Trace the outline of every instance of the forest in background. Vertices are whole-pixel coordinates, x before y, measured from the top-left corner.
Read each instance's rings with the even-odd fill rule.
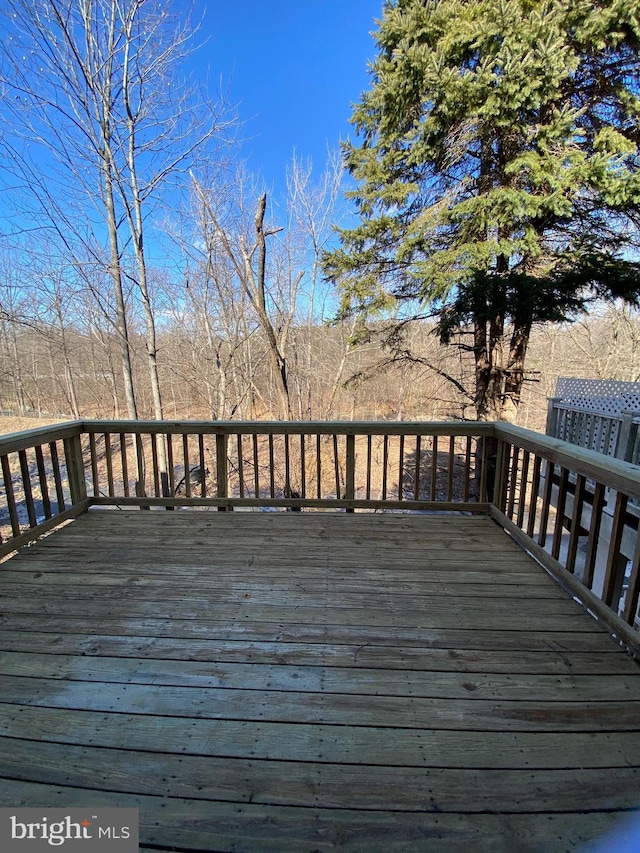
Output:
[[[409,323],[404,330],[404,341],[393,350],[383,350],[377,338],[356,345],[342,326],[292,323],[285,352],[293,418],[300,419],[398,419],[439,420],[473,418],[473,357],[439,344],[432,322],[426,320]],[[80,329],[62,319],[58,325],[0,322],[0,410],[6,415],[46,418],[126,418],[121,374],[118,368],[119,347],[115,335],[100,327]],[[234,340],[211,336],[204,319],[195,312],[188,317],[167,317],[158,338],[158,366],[167,419],[270,419],[278,416],[279,392],[268,353],[268,344],[256,321],[248,322],[246,338]],[[539,327],[532,336],[527,382],[518,421],[521,426],[544,431],[547,397],[552,395],[559,375],[640,381],[640,315],[627,307],[615,304],[579,322]],[[153,403],[147,382],[144,329],[132,322],[133,365],[141,417],[153,417]]]

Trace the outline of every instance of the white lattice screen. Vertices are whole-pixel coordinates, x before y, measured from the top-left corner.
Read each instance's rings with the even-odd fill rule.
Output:
[[[558,379],[553,405],[556,415],[552,432],[556,437],[607,455],[616,456],[637,463],[640,451],[638,436],[637,420],[634,419],[630,434],[620,434],[624,412],[640,413],[640,383],[625,382],[612,380],[582,379],[563,377]]]
[[[613,380],[581,379],[562,377],[557,380],[555,397],[560,398],[563,404],[583,409],[589,409],[606,415],[620,416],[623,411],[640,411],[640,383],[626,382]]]

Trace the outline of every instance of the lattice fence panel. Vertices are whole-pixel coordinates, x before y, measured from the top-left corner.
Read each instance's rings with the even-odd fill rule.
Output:
[[[636,418],[631,428],[633,435],[621,436],[623,413],[640,413],[640,383],[606,380],[560,377],[557,382],[553,405],[556,410],[555,436],[606,455],[629,458],[627,444],[630,440],[632,445],[637,437],[638,428]],[[630,460],[636,462],[635,448]]]
[[[611,380],[581,379],[562,377],[557,380],[555,398],[561,398],[563,404],[596,411],[601,414],[619,416],[624,411],[640,411],[640,383],[626,382]]]

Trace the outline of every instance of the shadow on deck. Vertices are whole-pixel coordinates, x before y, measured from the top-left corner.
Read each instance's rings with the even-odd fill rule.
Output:
[[[0,806],[116,806],[140,808],[141,848],[192,851],[404,851],[506,853],[572,850],[605,832],[640,803],[640,684],[638,666],[615,641],[488,517],[392,514],[91,511],[3,564],[0,573]]]

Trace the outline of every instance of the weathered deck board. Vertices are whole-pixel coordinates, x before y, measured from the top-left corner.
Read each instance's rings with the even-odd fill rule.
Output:
[[[56,630],[46,632],[33,631],[34,619],[22,623],[22,631],[0,631],[0,649],[11,651],[23,651],[27,630],[29,649],[38,651],[98,656],[137,654],[142,657],[176,660],[272,664],[383,668],[396,668],[401,661],[404,670],[432,672],[529,673],[629,675],[628,662],[613,643],[606,649],[594,648],[594,638],[599,644],[600,634],[571,633],[524,635],[520,632],[486,632],[487,637],[471,631],[424,631],[423,645],[413,637],[404,636],[405,632],[369,633],[350,638],[361,642],[325,644],[326,633],[305,635],[307,642],[295,642],[286,631],[281,631],[282,639],[272,642],[253,639],[234,639],[198,639],[189,634],[170,636],[170,625],[159,621],[136,625],[136,630],[147,629],[148,634],[108,635],[87,632],[99,626],[73,623],[68,629],[85,633],[59,634],[60,620],[56,620]],[[199,633],[213,633],[214,626],[205,623],[199,626]],[[121,623],[113,623],[113,632],[122,628]],[[169,636],[153,636],[154,629]],[[110,627],[107,620],[98,627]]]
[[[142,849],[281,851],[329,850],[504,851],[566,851],[598,835],[640,804],[640,673],[634,661],[489,519],[479,517],[287,513],[216,513],[105,511],[90,513],[19,554],[0,568],[0,805],[116,805],[140,807]]]
[[[309,761],[330,763],[411,767],[490,768],[581,768],[585,762],[585,752],[590,752],[590,766],[606,768],[637,766],[640,761],[640,744],[625,733],[563,732],[483,732],[481,737],[471,731],[378,727],[317,725],[259,722],[248,725],[246,720],[211,720],[188,717],[128,716],[124,727],[120,715],[0,704],[0,737],[37,738],[51,742],[83,744],[108,748],[162,752],[164,744],[158,742],[157,732],[160,728],[169,741],[179,744],[179,754],[296,761],[303,753]]]
[[[462,850],[510,851],[514,853],[555,853],[560,850],[575,849],[582,843],[608,830],[612,825],[612,814],[605,812],[574,812],[551,814],[451,814],[426,811],[422,814],[401,812],[293,807],[172,798],[168,809],[166,798],[105,792],[100,795],[100,805],[140,808],[141,837],[156,850],[231,850],[243,853],[300,853],[304,851],[345,851],[351,853],[417,850],[441,853],[458,853]],[[20,782],[3,785],[0,780],[0,803],[9,797],[24,804],[59,807],[96,804],[96,793],[79,788]]]
[[[573,674],[571,680],[562,680],[553,675],[475,672],[471,679],[466,672],[413,671],[409,682],[405,669],[305,665],[238,663],[179,661],[132,658],[79,656],[44,653],[0,652],[0,672],[6,675],[73,681],[163,685],[182,687],[241,689],[288,691],[311,693],[336,693],[466,699],[472,694],[477,698],[530,699],[532,695],[541,700],[594,701],[610,701],[613,691],[630,701],[640,701],[640,685],[635,675]]]

